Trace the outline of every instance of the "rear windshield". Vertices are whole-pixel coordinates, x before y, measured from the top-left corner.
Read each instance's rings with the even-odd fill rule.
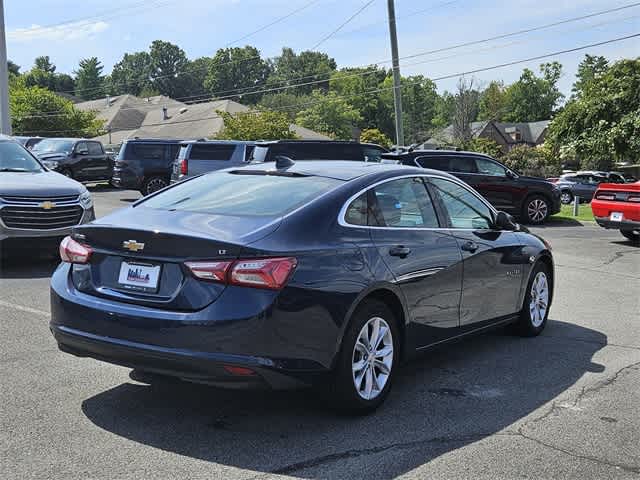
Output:
[[[341,180],[313,176],[303,177],[294,177],[269,175],[239,174],[228,172],[214,172],[177,185],[170,189],[146,200],[141,205],[152,208],[174,211],[188,211],[218,215],[276,217],[284,215],[343,183]]]

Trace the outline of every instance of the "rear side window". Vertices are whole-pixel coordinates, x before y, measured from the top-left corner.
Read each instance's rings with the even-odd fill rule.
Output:
[[[100,155],[104,154],[104,152],[101,144],[96,142],[87,142],[89,154],[92,155]]]
[[[465,173],[477,173],[476,165],[474,159],[469,157],[459,157],[455,156],[450,158],[450,165],[449,163],[450,172]]]
[[[365,226],[375,224],[369,222],[370,212],[371,214],[368,203],[368,194],[367,191],[351,202],[345,212],[345,222],[351,225],[360,226]]]
[[[421,178],[417,177],[394,180],[384,183],[374,188],[374,196],[376,203],[376,208],[378,224],[382,226],[395,227],[434,228],[439,226],[434,207]]]
[[[449,171],[449,157],[416,157],[416,163],[423,168],[428,168],[437,170],[442,171]]]
[[[240,174],[228,172],[217,172],[187,181],[150,198],[139,205],[156,209],[186,211],[218,215],[264,217],[278,217],[284,215],[343,183],[341,180],[319,177],[296,177],[269,175]]]
[[[230,160],[235,150],[236,146],[232,144],[213,144],[209,145],[205,144],[193,144],[190,155],[190,159],[197,160],[221,160],[226,161]]]
[[[164,151],[164,145],[160,144],[134,144],[132,148],[132,153],[135,158],[142,159],[159,159],[163,157]]]

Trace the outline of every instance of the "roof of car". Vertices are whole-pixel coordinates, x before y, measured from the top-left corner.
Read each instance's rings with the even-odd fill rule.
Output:
[[[230,140],[217,140],[199,139],[197,140],[185,140],[180,142],[181,145],[192,144],[231,144],[235,145],[240,144],[245,144],[252,145],[257,143],[254,141]]]
[[[293,139],[287,139],[283,140],[279,140],[261,141],[256,142],[256,145],[261,146],[265,146],[277,144],[339,144],[360,145],[360,142],[341,140],[315,140]],[[367,145],[373,145],[372,143]]]
[[[479,157],[493,158],[486,154],[478,152],[466,151],[451,150],[435,149],[425,149],[423,150],[414,150],[407,152],[394,152],[384,153],[382,156],[386,158],[401,157],[411,157],[419,155],[439,156],[456,154],[455,155],[481,156]]]
[[[456,178],[446,173],[429,169],[393,164],[388,164],[372,162],[330,160],[303,160],[295,162],[292,166],[281,170],[291,173],[331,178],[348,181],[365,175],[379,173],[405,172],[409,174],[413,173],[422,175],[429,173],[454,178]],[[240,168],[244,170],[267,171],[272,171],[276,170],[274,161],[264,163],[254,163]]]
[[[143,143],[182,143],[185,141],[181,139],[167,139],[147,138],[131,138],[126,140],[122,143],[132,143],[136,142]]]

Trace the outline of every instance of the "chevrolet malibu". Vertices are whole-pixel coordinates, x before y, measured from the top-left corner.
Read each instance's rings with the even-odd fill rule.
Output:
[[[498,212],[473,189],[448,173],[404,166],[353,162],[293,162],[289,160],[215,172],[189,180],[145,198],[127,208],[75,229],[61,244],[62,262],[52,277],[50,328],[62,351],[133,368],[132,376],[150,381],[167,376],[220,386],[287,388],[308,385],[320,386],[338,407],[360,412],[373,410],[385,399],[402,362],[436,345],[510,323],[519,335],[536,336],[545,328],[552,298],[554,274],[551,247],[519,226],[505,212]]]

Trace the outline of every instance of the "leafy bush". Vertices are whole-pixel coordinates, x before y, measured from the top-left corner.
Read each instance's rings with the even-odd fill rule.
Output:
[[[466,150],[474,152],[482,153],[490,156],[494,158],[500,158],[503,154],[502,149],[498,143],[488,138],[479,137],[471,140],[462,146]]]
[[[372,143],[380,145],[388,149],[393,145],[391,139],[378,129],[364,129],[361,133],[360,138],[360,142],[365,143]]]
[[[296,134],[291,130],[288,116],[284,113],[267,111],[261,112],[250,112],[233,115],[227,112],[217,111],[216,113],[222,117],[223,121],[223,127],[216,137],[217,139],[238,140],[266,140],[293,139],[297,138]]]
[[[549,154],[545,148],[538,148],[521,145],[515,147],[502,157],[502,161],[508,168],[525,175],[541,177],[547,177],[559,175],[561,172],[561,167],[559,161]]]

